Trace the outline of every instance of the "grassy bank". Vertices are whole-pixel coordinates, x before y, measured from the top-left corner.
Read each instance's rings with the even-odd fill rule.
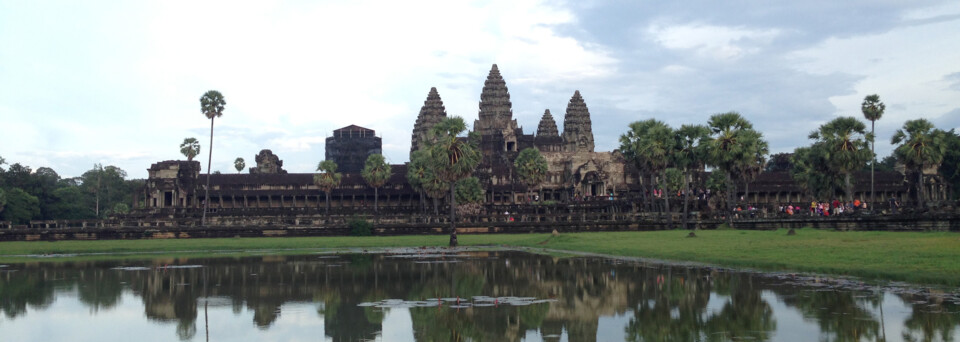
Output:
[[[787,236],[785,230],[773,231],[700,231],[697,238],[685,238],[687,231],[580,233],[562,234],[556,237],[545,234],[460,235],[461,245],[498,245],[545,248],[680,261],[693,261],[733,267],[745,267],[782,271],[787,270],[858,276],[873,279],[900,280],[922,283],[960,285],[960,233],[837,232],[802,229],[797,236]],[[447,236],[425,236],[207,239],[157,240],[31,242],[0,242],[0,263],[46,260],[66,260],[61,258],[41,259],[16,255],[63,253],[123,253],[156,252],[160,255],[205,256],[221,251],[233,251],[229,254],[258,254],[257,250],[271,249],[270,253],[297,253],[319,248],[428,246],[444,246],[447,242]],[[132,256],[95,255],[70,258],[112,258]]]

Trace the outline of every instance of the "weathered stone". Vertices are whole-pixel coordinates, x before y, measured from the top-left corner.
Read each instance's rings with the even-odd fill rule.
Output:
[[[444,105],[436,88],[432,87],[419,113],[413,129],[411,144],[411,154],[422,146],[422,142],[426,140],[427,134],[431,128],[442,120],[447,117]]]
[[[267,149],[263,149],[255,156],[256,166],[249,169],[251,174],[283,174],[288,173],[282,169],[283,162],[277,155],[273,154],[271,150]]]
[[[366,160],[371,154],[382,154],[382,139],[376,135],[374,130],[354,125],[351,125],[334,131],[333,136],[326,139],[326,147],[325,156],[326,160],[333,160],[338,166],[338,172],[345,173],[359,173],[362,169]]]
[[[512,117],[512,105],[509,92],[504,79],[502,77],[496,64],[494,63],[484,84],[479,105],[479,119],[475,121],[473,129],[483,135],[497,134],[503,132],[512,133],[512,130],[517,128],[517,122]]]
[[[589,111],[578,89],[569,101],[564,118],[564,130],[562,136],[564,140],[564,149],[568,152],[594,152],[594,137],[592,133],[592,125]]]

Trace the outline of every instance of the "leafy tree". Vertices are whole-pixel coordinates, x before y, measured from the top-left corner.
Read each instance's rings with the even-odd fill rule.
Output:
[[[692,192],[690,185],[693,182],[691,173],[691,169],[696,168],[701,168],[704,164],[706,154],[707,140],[709,139],[710,131],[706,126],[700,125],[683,125],[674,133],[677,140],[673,154],[673,164],[681,170],[682,174],[685,193],[683,208],[683,217],[682,221],[683,229],[688,229],[689,202]],[[691,231],[691,236],[696,235]]]
[[[880,162],[877,166],[877,170],[882,171],[890,172],[896,169],[897,160],[895,155],[892,154],[887,156],[880,160]]]
[[[53,196],[56,200],[51,205],[48,210],[50,217],[57,219],[64,219],[71,220],[96,218],[94,211],[86,205],[87,199],[79,186],[65,186],[57,189],[53,192]]]
[[[480,203],[484,201],[484,191],[477,177],[473,177],[471,176],[457,181],[456,188],[456,193],[457,203],[464,204]]]
[[[361,172],[361,175],[368,185],[374,188],[375,192],[375,200],[374,205],[375,213],[378,213],[378,189],[383,186],[392,175],[392,168],[385,160],[382,154],[371,154],[365,162],[365,165]]]
[[[828,163],[825,149],[812,147],[802,147],[796,149],[792,155],[791,162],[793,166],[790,171],[791,176],[796,183],[810,195],[813,200],[820,198],[828,198],[834,196],[837,189],[842,187],[840,179],[833,173],[828,170]]]
[[[852,173],[863,168],[868,161],[875,159],[869,144],[873,139],[872,133],[868,134],[863,123],[852,117],[839,117],[821,126],[818,130],[811,133],[808,138],[816,140],[811,148],[823,154],[826,168],[829,176],[843,179],[845,197],[847,201],[853,201],[853,184],[851,180]]]
[[[792,153],[778,153],[771,155],[764,169],[764,172],[781,172],[790,171],[793,166],[791,159],[792,159]]]
[[[206,213],[209,205],[209,193],[212,157],[214,119],[222,116],[226,103],[223,96],[219,91],[213,90],[208,90],[200,99],[201,107],[201,111],[211,122],[210,144],[208,150],[208,171],[205,190],[204,203],[204,208],[201,221],[201,224],[205,224]]]
[[[6,205],[7,201],[5,193],[3,189],[1,187],[0,189],[0,214],[2,214]]]
[[[80,189],[89,196],[84,202],[95,213],[96,217],[103,217],[106,213],[106,209],[112,208],[117,203],[130,203],[132,194],[130,186],[125,179],[127,175],[125,171],[115,166],[108,166],[104,167],[100,164],[95,164],[93,169],[86,171],[80,178],[81,182]]]
[[[875,122],[881,118],[885,110],[885,104],[881,102],[879,97],[876,93],[865,97],[861,106],[861,110],[865,118],[871,122],[871,136],[875,136]],[[874,176],[875,172],[876,158],[874,158],[871,163],[871,202],[875,202],[874,187]],[[873,152],[875,156],[875,141],[871,140],[871,152]]]
[[[13,163],[4,174],[4,179],[6,187],[11,188],[19,188],[29,193],[35,192],[35,180],[32,176],[32,169],[28,166],[23,165],[19,163]]]
[[[129,212],[130,210],[129,206],[125,203],[116,203],[112,208],[110,212],[112,214],[125,214]]]
[[[437,176],[436,172],[431,171],[426,174],[422,182],[422,186],[426,194],[432,199],[435,215],[439,215],[438,200],[444,198],[448,194],[448,190],[450,186],[448,182],[444,181]]]
[[[419,149],[411,153],[411,159],[408,165],[406,177],[408,182],[412,188],[419,192],[421,211],[424,211],[424,188],[423,183],[427,176],[429,159],[428,152],[427,150]]]
[[[188,161],[192,161],[194,157],[198,155],[200,151],[200,145],[197,139],[192,137],[184,139],[180,146],[180,153],[186,156]]]
[[[235,159],[234,164],[235,168],[239,174],[240,174],[245,167],[245,161],[243,158],[239,157]]]
[[[673,226],[672,217],[669,206],[669,197],[670,191],[665,188],[666,172],[667,167],[672,161],[677,142],[675,133],[667,124],[650,118],[651,122],[646,133],[638,142],[635,147],[639,149],[635,152],[640,155],[646,160],[647,166],[647,170],[654,174],[658,174],[661,179],[661,186],[662,196],[664,200],[664,210],[667,215],[667,228],[672,230]]]
[[[6,192],[6,205],[5,209],[2,213],[4,220],[10,221],[14,224],[25,224],[34,219],[40,218],[40,211],[39,200],[34,196],[19,188],[13,188]]]
[[[924,206],[923,191],[923,168],[938,167],[943,160],[947,146],[945,142],[946,132],[934,129],[934,125],[925,119],[918,119],[905,122],[903,128],[896,131],[891,140],[891,144],[898,145],[893,152],[898,160],[917,174],[917,200],[919,208]]]
[[[340,183],[343,175],[337,172],[336,171],[338,167],[334,161],[330,160],[324,160],[319,163],[316,171],[320,171],[313,177],[314,182],[326,195],[326,213],[329,213],[330,203],[330,194],[334,188],[336,188]]]
[[[518,177],[525,185],[532,187],[539,187],[546,177],[548,169],[548,165],[546,160],[536,148],[526,148],[520,152],[514,162],[514,166]],[[539,191],[539,197],[542,197],[542,186]]]
[[[653,178],[655,173],[650,171],[651,166],[646,154],[642,153],[644,148],[642,145],[648,131],[660,121],[652,120],[637,121],[630,124],[627,132],[620,137],[620,151],[626,160],[632,163],[638,170],[641,183],[646,185],[644,191],[641,191],[641,200],[646,210],[652,210]],[[646,175],[650,175],[649,182],[642,180]]]
[[[712,135],[708,142],[707,157],[708,164],[714,167],[726,176],[726,215],[728,224],[733,228],[732,216],[734,197],[736,190],[733,182],[734,178],[742,177],[740,173],[750,165],[754,165],[761,161],[766,149],[766,143],[763,139],[762,134],[754,130],[752,124],[738,113],[734,112],[712,115],[708,122]]]
[[[449,184],[450,202],[450,227],[451,231],[450,246],[454,247],[458,245],[455,219],[456,199],[455,195],[456,181],[468,177],[479,164],[482,157],[476,142],[477,137],[475,136],[464,139],[458,136],[467,131],[465,121],[460,117],[447,117],[432,127],[428,138],[431,142],[429,146],[431,159],[431,164],[435,171],[438,179]]]
[[[939,172],[944,176],[947,183],[951,185],[953,198],[960,194],[960,135],[952,129],[944,134],[945,142],[947,146],[945,155]]]

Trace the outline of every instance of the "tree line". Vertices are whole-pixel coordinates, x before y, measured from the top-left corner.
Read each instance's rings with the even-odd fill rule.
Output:
[[[691,193],[691,171],[709,167],[714,171],[702,184],[722,196],[728,222],[732,226],[732,213],[738,186],[749,192],[749,184],[763,171],[789,171],[792,178],[812,199],[842,198],[849,202],[854,200],[853,184],[856,172],[864,170],[871,173],[871,198],[874,191],[874,172],[879,165],[881,170],[892,170],[898,163],[905,167],[915,192],[918,207],[924,207],[924,170],[935,168],[944,179],[955,188],[960,188],[960,136],[953,130],[938,129],[926,119],[909,120],[889,139],[896,149],[878,165],[874,149],[874,123],[882,117],[885,107],[878,95],[868,95],[860,106],[865,119],[871,122],[871,130],[867,132],[865,123],[854,117],[838,117],[824,124],[808,135],[812,145],[797,148],[791,153],[776,154],[768,161],[768,143],[746,118],[735,112],[712,115],[706,125],[683,125],[675,130],[659,120],[651,119],[630,123],[628,131],[620,137],[620,152],[640,173],[645,189],[640,193],[642,205],[649,210],[669,211],[670,193]],[[688,196],[684,196],[683,227],[687,228]],[[663,189],[662,205],[654,204],[655,189]]]
[[[143,186],[144,181],[139,179],[128,180],[126,172],[118,167],[98,164],[78,177],[62,178],[54,169],[47,167],[41,167],[35,170],[19,163],[8,165],[5,159],[0,156],[0,221],[9,221],[14,224],[25,224],[32,220],[87,219],[107,218],[111,215],[127,213],[133,201],[135,191]]]

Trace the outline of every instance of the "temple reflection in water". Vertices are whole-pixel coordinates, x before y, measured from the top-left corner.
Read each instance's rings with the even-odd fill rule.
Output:
[[[472,252],[456,254],[355,254],[196,259],[164,259],[124,262],[32,263],[0,267],[0,330],[29,340],[49,333],[39,326],[26,326],[31,319],[54,320],[59,315],[79,315],[91,318],[87,324],[78,322],[70,336],[116,336],[98,329],[95,318],[119,312],[142,312],[142,319],[129,324],[156,327],[157,339],[204,340],[208,329],[212,340],[222,340],[227,333],[253,340],[275,333],[301,335],[315,341],[320,330],[327,340],[504,341],[539,340],[597,341],[620,340],[638,341],[813,340],[840,341],[932,341],[957,339],[960,316],[956,297],[891,294],[871,288],[839,290],[827,284],[795,285],[787,280],[750,274],[593,258],[558,258],[514,252]],[[525,297],[544,301],[482,305],[473,298]],[[385,299],[399,299],[400,305],[383,304]],[[205,326],[205,305],[211,313]],[[449,301],[459,297],[462,305]]]

